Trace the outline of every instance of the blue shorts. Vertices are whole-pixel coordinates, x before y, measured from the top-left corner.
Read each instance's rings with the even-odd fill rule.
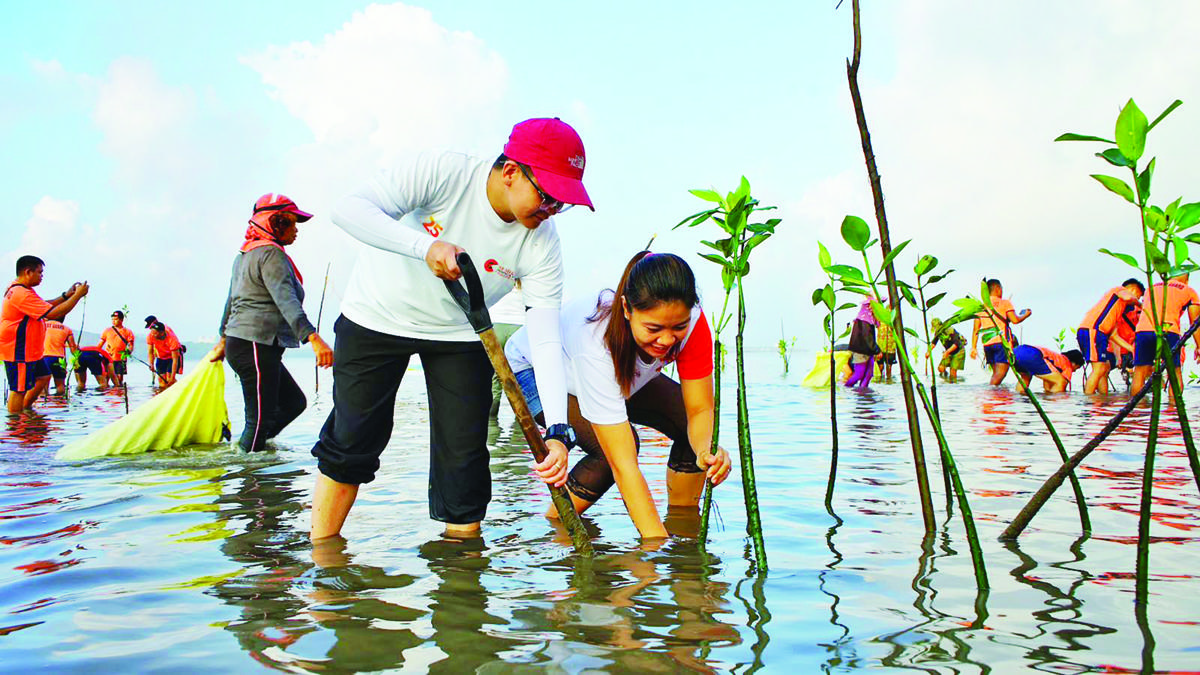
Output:
[[[85,371],[91,372],[97,378],[101,377],[104,373],[108,361],[98,353],[93,351],[81,351],[75,371],[78,374]]]
[[[46,365],[49,372],[55,379],[61,379],[66,377],[66,370],[63,357],[53,356],[47,356],[42,359]]]
[[[15,362],[5,361],[5,367],[9,390],[14,393],[22,394],[32,389],[38,379],[49,377],[51,374],[43,358],[32,362]]]
[[[173,357],[165,359],[161,358],[155,358],[155,372],[160,375],[164,375],[172,372],[174,363]]]
[[[1149,366],[1155,364],[1156,348],[1156,335],[1154,331],[1138,331],[1135,337],[1134,348],[1135,346],[1134,361],[1134,366]],[[1169,332],[1165,334],[1169,346],[1172,350],[1179,342],[1181,335]],[[1181,362],[1178,354],[1173,358],[1173,366],[1179,367]]]
[[[1099,363],[1107,363],[1111,366],[1115,366],[1115,356],[1109,349],[1109,335],[1093,329],[1081,328],[1077,332],[1077,342],[1086,362]],[[1095,340],[1095,357],[1092,353],[1092,336]]]
[[[1041,376],[1050,374],[1051,370],[1040,350],[1035,347],[1026,345],[1017,346],[1013,351],[1014,361],[1014,367],[1019,373],[1033,375]]]
[[[515,374],[515,378],[525,397],[531,416],[535,417],[543,411],[536,385],[535,372],[531,367]]]
[[[984,355],[986,363],[990,365],[998,363],[1008,363],[1007,355],[1004,349],[1003,343],[997,343],[984,346]]]

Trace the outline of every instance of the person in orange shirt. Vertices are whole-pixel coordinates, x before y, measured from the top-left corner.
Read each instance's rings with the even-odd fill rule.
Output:
[[[1084,385],[1084,394],[1090,394],[1098,391],[1108,394],[1108,375],[1117,360],[1110,348],[1110,341],[1120,348],[1133,352],[1133,345],[1116,330],[1127,308],[1131,305],[1137,306],[1145,290],[1144,284],[1132,278],[1125,281],[1121,286],[1110,289],[1101,298],[1086,314],[1077,331],[1077,342],[1085,360],[1092,363],[1092,370]]]
[[[9,389],[7,408],[10,413],[18,413],[30,407],[45,388],[51,377],[43,359],[45,338],[44,319],[63,319],[87,293],[89,288],[86,282],[77,282],[66,292],[48,302],[42,299],[34,289],[43,280],[44,262],[36,256],[26,255],[18,258],[16,265],[17,278],[6,290],[0,312],[0,360],[4,360]]]
[[[91,372],[95,379],[98,387],[102,388],[110,385],[108,374],[110,361],[107,355],[99,346],[88,346],[80,348],[78,361],[74,371],[80,392],[86,388],[87,373]]]
[[[1084,355],[1078,350],[1070,350],[1060,353],[1045,348],[1028,345],[1019,345],[1013,349],[1013,366],[1027,388],[1034,375],[1043,381],[1045,391],[1051,393],[1063,392],[1070,385],[1073,372],[1085,363]]]
[[[1188,285],[1189,275],[1184,273],[1170,280],[1165,287],[1161,282],[1154,285],[1144,306],[1136,328],[1134,347],[1134,372],[1132,391],[1140,390],[1156,364],[1156,337],[1154,319],[1156,314],[1163,330],[1169,347],[1173,349],[1179,342],[1181,335],[1180,321],[1184,310],[1188,310],[1189,322],[1193,323],[1200,319],[1200,299],[1194,289]],[[1192,335],[1196,346],[1195,361],[1200,364],[1200,332]],[[1177,373],[1181,377],[1181,357],[1185,348],[1171,362]],[[1165,313],[1163,303],[1165,297]]]
[[[1132,380],[1133,360],[1133,347],[1136,337],[1136,326],[1142,310],[1141,304],[1132,304],[1127,306],[1124,312],[1118,321],[1114,334],[1121,337],[1124,342],[1131,346],[1127,349],[1122,347],[1114,341],[1109,345],[1114,354],[1115,367],[1119,369],[1128,388]]]
[[[984,352],[985,360],[992,370],[991,385],[999,385],[1007,374],[1009,367],[1007,356],[1004,351],[1002,335],[1012,345],[1016,344],[1010,325],[1021,323],[1031,315],[1031,310],[1027,309],[1018,314],[1010,301],[1002,298],[1003,290],[1000,280],[990,279],[987,283],[993,311],[984,310],[975,318],[972,332],[970,357],[973,361],[978,355],[978,342],[981,334],[984,340]]]
[[[183,359],[187,351],[186,347],[177,337],[172,328],[164,323],[165,330],[169,338],[174,340],[179,343],[179,358],[175,372],[176,378],[183,374]],[[150,330],[156,323],[161,323],[155,315],[148,315],[145,319],[145,327]],[[155,358],[152,353],[147,360],[152,364]]]
[[[74,339],[72,330],[60,321],[47,319],[45,323],[44,360],[48,370],[52,376],[55,384],[56,393],[61,394],[65,392],[67,372],[66,359],[66,348],[69,346],[73,353],[81,350]]]
[[[174,384],[176,380],[176,373],[179,368],[182,358],[180,352],[181,345],[173,333],[168,333],[167,329],[162,322],[156,322],[151,325],[151,330],[146,339],[149,351],[149,357],[154,365],[154,370],[157,375],[157,382],[160,387],[166,388]]]
[[[109,356],[108,377],[115,384],[123,384],[124,377],[127,373],[127,356],[132,353],[136,338],[130,329],[123,327],[124,311],[117,310],[112,313],[112,326],[102,332],[98,346]]]

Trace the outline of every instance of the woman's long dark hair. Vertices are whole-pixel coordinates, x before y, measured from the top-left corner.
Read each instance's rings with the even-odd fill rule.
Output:
[[[604,340],[612,356],[616,378],[624,395],[629,396],[636,370],[637,347],[634,342],[630,325],[622,306],[631,310],[648,311],[662,303],[680,301],[690,310],[695,307],[699,300],[693,272],[683,259],[673,254],[643,251],[633,256],[620,279],[611,300],[606,303],[603,295],[597,302],[596,310],[588,319],[588,323],[608,320]]]

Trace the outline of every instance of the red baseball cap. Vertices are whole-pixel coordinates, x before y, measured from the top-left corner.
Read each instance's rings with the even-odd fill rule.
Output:
[[[255,203],[252,216],[250,222],[261,226],[270,231],[269,218],[271,214],[279,212],[289,212],[295,214],[298,222],[304,222],[310,219],[313,215],[299,209],[293,200],[282,194],[269,193],[261,196]]]
[[[586,159],[583,143],[574,128],[557,118],[536,118],[523,121],[514,126],[503,152],[506,157],[531,168],[540,187],[552,197],[565,203],[583,205],[595,210],[582,182]]]

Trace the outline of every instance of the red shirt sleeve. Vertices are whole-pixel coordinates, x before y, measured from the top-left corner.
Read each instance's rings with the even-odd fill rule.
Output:
[[[704,313],[701,312],[686,344],[680,352],[677,362],[678,372],[681,379],[700,379],[709,375],[713,372],[713,340],[712,333]]]

